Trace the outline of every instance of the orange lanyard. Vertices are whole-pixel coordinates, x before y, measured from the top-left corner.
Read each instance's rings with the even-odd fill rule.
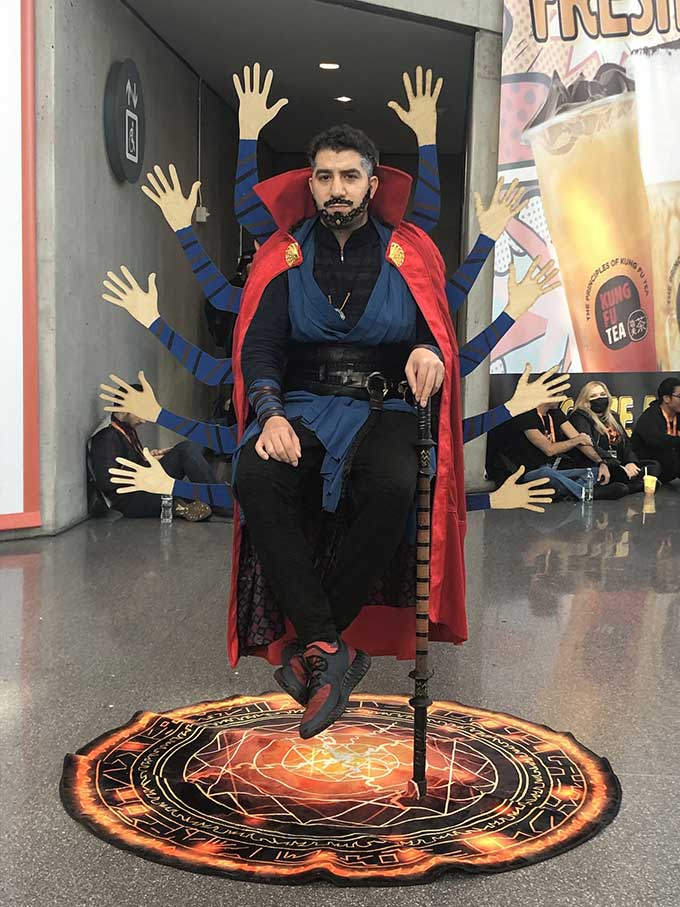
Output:
[[[667,434],[672,437],[678,437],[677,420],[677,416],[674,415],[672,419],[669,418],[666,413],[662,410],[667,426]]]
[[[543,415],[539,412],[538,414],[540,418],[543,425],[543,432],[545,437],[550,440],[554,444],[556,441],[556,437],[555,433],[554,424],[550,413],[547,413],[547,416],[549,424],[549,430],[546,428],[545,419]]]
[[[111,427],[113,428],[125,437],[130,445],[133,446],[137,453],[141,454],[143,457],[143,449],[136,433],[133,428],[128,432],[122,425],[113,419],[111,421]]]

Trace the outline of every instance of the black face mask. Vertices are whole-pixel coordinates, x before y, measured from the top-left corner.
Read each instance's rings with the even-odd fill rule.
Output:
[[[358,207],[351,209],[346,212],[332,212],[328,210],[332,205],[344,202],[346,199],[338,198],[331,198],[320,212],[320,218],[325,227],[332,229],[343,229],[349,226],[367,210],[371,197],[370,187],[364,198]]]
[[[592,411],[598,415],[603,415],[607,410],[609,404],[609,400],[605,397],[601,397],[590,401],[590,407]]]

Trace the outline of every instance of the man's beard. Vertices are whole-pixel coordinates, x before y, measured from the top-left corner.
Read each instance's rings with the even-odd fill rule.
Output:
[[[346,204],[348,200],[341,198],[331,198],[320,211],[320,218],[322,223],[327,227],[331,229],[345,229],[351,225],[366,212],[371,199],[370,187],[363,200],[356,208],[352,208],[346,212],[333,211],[327,210],[334,205],[341,204]]]

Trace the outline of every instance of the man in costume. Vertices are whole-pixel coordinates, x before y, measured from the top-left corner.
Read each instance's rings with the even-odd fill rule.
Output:
[[[288,647],[276,679],[307,707],[299,731],[306,737],[319,733],[341,715],[350,692],[368,668],[369,655],[351,645],[379,618],[384,632],[372,641],[372,651],[409,657],[413,649],[411,612],[399,609],[412,601],[409,579],[415,572],[407,530],[417,471],[414,410],[400,391],[405,373],[416,400],[422,403],[442,388],[434,510],[432,638],[461,641],[465,634],[462,547],[464,515],[457,351],[446,295],[443,263],[433,243],[417,228],[402,222],[411,180],[399,172],[377,167],[377,155],[368,138],[349,129],[337,129],[319,138],[312,148],[313,170],[284,175],[258,187],[258,193],[281,227],[257,256],[242,302],[234,349],[235,399],[242,433],[246,424],[249,404],[256,417],[242,436],[236,484],[246,522],[236,533],[230,638],[233,654],[279,643],[269,656],[276,661],[283,641],[295,633],[300,647]],[[499,236],[520,202],[514,186],[485,212],[489,233]],[[321,526],[318,512],[303,505],[315,477],[323,484],[323,509],[335,518]],[[272,611],[271,584],[276,588],[279,612]],[[316,561],[308,538],[317,537]],[[159,406],[156,421],[169,424]]]

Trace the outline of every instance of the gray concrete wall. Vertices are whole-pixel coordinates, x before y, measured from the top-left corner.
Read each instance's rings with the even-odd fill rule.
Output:
[[[96,387],[111,371],[129,379],[143,367],[162,401],[179,413],[206,416],[213,396],[174,363],[154,338],[122,311],[100,300],[101,282],[107,270],[126,263],[139,279],[157,270],[162,315],[187,338],[209,348],[201,299],[178,243],[156,207],[142,195],[139,186],[119,185],[110,171],[103,140],[102,103],[110,63],[132,57],[138,65],[144,87],[147,118],[146,165],[175,163],[182,180],[190,186],[197,172],[197,80],[190,70],[123,6],[111,0],[37,0],[38,162],[42,508],[45,532],[55,532],[85,517],[84,444],[101,411]],[[234,269],[238,247],[238,230],[231,211],[237,137],[236,116],[206,88],[203,106],[203,198],[213,216],[198,228],[207,248],[228,273]],[[156,429],[146,429],[145,440],[156,442]]]
[[[490,199],[497,181],[497,160],[500,110],[501,35],[480,31],[476,35],[468,152],[467,183],[465,195],[467,202],[465,221],[465,253],[469,251],[480,233],[473,202],[474,192],[478,191],[485,202]],[[462,343],[472,339],[491,322],[493,303],[493,256],[491,256],[469,295],[459,322],[459,338]],[[486,362],[466,378],[463,384],[463,408],[466,417],[486,411],[489,405],[489,368]],[[466,485],[470,490],[485,487],[484,466],[486,451],[486,435],[467,445],[465,451]]]

